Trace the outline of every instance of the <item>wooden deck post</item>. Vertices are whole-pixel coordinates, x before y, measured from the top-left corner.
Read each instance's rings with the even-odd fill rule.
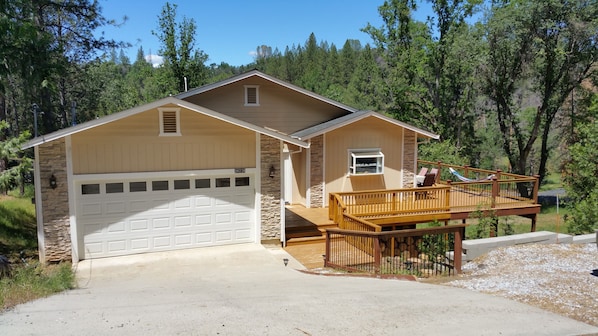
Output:
[[[538,198],[539,181],[540,175],[534,175],[535,180],[533,189],[532,198],[534,204],[537,204]]]
[[[454,246],[453,263],[454,267],[455,275],[457,275],[461,273],[462,261],[462,241],[465,235],[465,228],[460,228],[462,229],[457,230],[454,235]]]
[[[373,240],[374,244],[374,273],[376,274],[380,274],[381,266],[381,254],[380,241],[379,236],[375,235]]]
[[[330,256],[330,245],[331,241],[330,237],[330,233],[327,229],[326,231],[325,249],[324,262],[324,267],[328,267],[329,260]]]

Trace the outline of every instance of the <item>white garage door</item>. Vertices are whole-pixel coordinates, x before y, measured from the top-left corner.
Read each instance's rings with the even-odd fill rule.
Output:
[[[254,208],[255,192],[253,175],[232,175],[230,176],[148,178],[141,179],[111,180],[77,183],[77,224],[80,254],[84,259],[198,247],[253,242],[255,234],[255,212]]]

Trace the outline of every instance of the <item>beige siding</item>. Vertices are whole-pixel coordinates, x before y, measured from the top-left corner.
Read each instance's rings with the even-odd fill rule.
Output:
[[[306,205],[306,185],[305,181],[306,161],[306,151],[304,148],[301,152],[292,154],[291,158],[293,169],[293,186],[292,203]]]
[[[258,77],[252,77],[199,95],[186,98],[190,102],[256,125],[277,130],[286,134],[290,134],[295,132],[332,119],[347,114],[347,111]],[[259,85],[259,106],[244,106],[245,93],[243,85]]]
[[[159,136],[159,110],[152,110],[82,132],[72,136],[73,160],[73,170],[75,174],[107,173],[215,169],[224,168],[255,167],[255,132],[191,111],[180,109],[181,136]]]
[[[326,164],[325,170],[326,178],[326,194],[334,192],[380,189],[393,189],[401,187],[402,141],[402,135],[403,129],[374,117],[370,117],[360,121],[333,131],[326,134],[325,142]],[[354,176],[348,176],[349,158],[348,149],[367,149],[370,148],[380,148],[384,156],[384,175]]]

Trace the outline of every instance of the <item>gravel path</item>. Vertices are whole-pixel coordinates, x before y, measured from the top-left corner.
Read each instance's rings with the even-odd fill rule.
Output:
[[[462,274],[457,280],[449,281],[446,285],[464,288],[507,298],[531,305],[596,326],[598,326],[598,250],[596,244],[532,244],[499,248],[464,265]]]

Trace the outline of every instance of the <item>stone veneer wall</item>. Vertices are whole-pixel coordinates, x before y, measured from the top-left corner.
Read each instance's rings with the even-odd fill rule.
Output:
[[[281,230],[281,175],[280,162],[281,148],[279,140],[264,135],[260,135],[261,174],[260,178],[261,182],[261,240],[265,241],[269,240],[280,239],[281,235],[280,228]],[[270,177],[270,168],[274,166],[275,172],[274,177]]]
[[[38,158],[40,170],[40,182],[42,209],[44,245],[39,245],[41,262],[47,262],[70,261],[72,258],[69,211],[67,171],[66,156],[66,146],[64,138],[40,145],[38,149],[39,156]],[[55,176],[57,183],[56,189],[52,189],[48,183],[52,174]]]
[[[415,173],[414,171],[416,163],[416,147],[417,135],[415,132],[405,129],[404,130],[404,134],[403,143],[404,147],[403,154],[403,188],[408,188],[415,187]]]
[[[309,187],[310,203],[310,207],[314,207],[316,208],[323,207],[324,179],[323,173],[324,150],[324,144],[323,135],[310,139],[310,183]]]

